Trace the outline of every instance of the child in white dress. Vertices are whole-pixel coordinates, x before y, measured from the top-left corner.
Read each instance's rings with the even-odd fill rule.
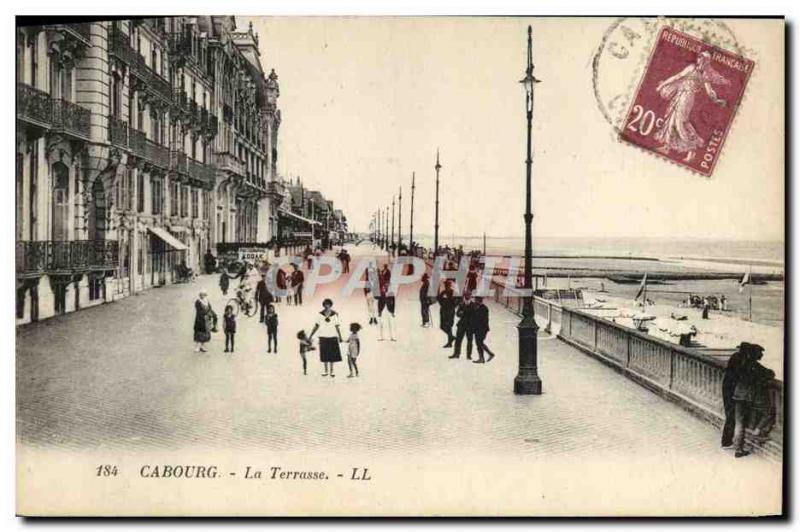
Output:
[[[357,365],[357,359],[360,353],[360,341],[358,335],[358,333],[361,328],[360,324],[356,323],[351,323],[350,328],[351,333],[347,340],[348,346],[347,357],[348,355],[348,365],[350,372],[347,378],[358,377],[359,373]]]

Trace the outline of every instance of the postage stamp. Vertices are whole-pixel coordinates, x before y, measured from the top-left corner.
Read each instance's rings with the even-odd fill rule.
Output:
[[[752,60],[707,43],[666,26],[661,30],[625,119],[620,138],[707,177],[712,174],[754,65]]]

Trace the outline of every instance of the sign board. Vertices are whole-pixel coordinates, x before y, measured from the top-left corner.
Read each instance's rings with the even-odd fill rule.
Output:
[[[260,260],[264,254],[266,250],[259,248],[255,248],[243,247],[238,249],[238,257],[240,261],[247,261],[253,263]]]
[[[313,236],[311,232],[299,232],[296,231],[292,233],[295,238],[310,238]]]

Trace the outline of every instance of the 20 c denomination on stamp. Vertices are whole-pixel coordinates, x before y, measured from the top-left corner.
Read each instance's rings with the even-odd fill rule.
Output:
[[[669,27],[664,27],[656,40],[646,68],[630,106],[620,133],[620,138],[705,176],[712,174],[754,65],[752,60],[692,37]]]

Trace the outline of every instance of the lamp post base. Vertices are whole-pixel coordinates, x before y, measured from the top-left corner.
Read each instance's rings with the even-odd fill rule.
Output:
[[[538,375],[517,375],[514,380],[514,394],[521,395],[542,395],[542,382]]]
[[[540,395],[542,391],[542,382],[538,374],[538,356],[537,341],[538,329],[534,317],[534,311],[531,299],[527,297],[523,310],[523,318],[517,327],[518,331],[519,360],[518,373],[514,381],[514,393],[520,395]]]

